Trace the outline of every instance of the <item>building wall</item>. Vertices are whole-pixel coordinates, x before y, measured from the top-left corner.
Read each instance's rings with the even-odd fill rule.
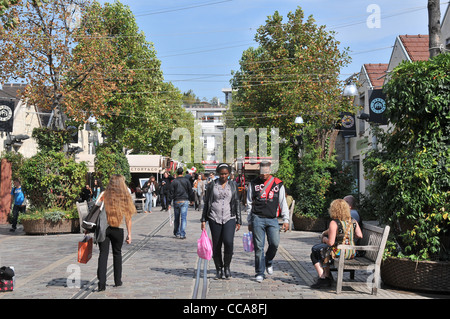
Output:
[[[29,158],[37,153],[37,145],[36,141],[32,137],[32,132],[35,127],[40,127],[40,121],[39,116],[34,106],[31,106],[25,103],[21,99],[16,106],[14,112],[14,118],[13,131],[11,135],[25,134],[31,138],[24,140],[20,147],[13,149],[25,156],[23,157]],[[7,134],[4,132],[0,132],[0,153],[7,149],[6,148],[5,142],[7,139]]]

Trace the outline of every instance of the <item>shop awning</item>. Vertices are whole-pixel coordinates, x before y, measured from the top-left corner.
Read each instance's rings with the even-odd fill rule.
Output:
[[[160,173],[162,168],[161,167],[161,155],[127,155],[128,162],[130,167],[130,173]],[[88,167],[88,172],[94,172],[94,165],[95,155],[91,154],[77,154],[75,158],[76,162],[80,162],[85,161]]]

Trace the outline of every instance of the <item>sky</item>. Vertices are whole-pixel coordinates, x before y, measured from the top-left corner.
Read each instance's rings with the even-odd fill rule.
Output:
[[[222,88],[230,88],[231,72],[239,69],[239,60],[246,49],[257,46],[254,37],[259,26],[264,25],[267,17],[278,11],[287,22],[287,12],[293,12],[300,6],[303,10],[306,17],[312,15],[317,23],[337,32],[336,37],[341,43],[341,48],[348,47],[353,62],[341,71],[341,78],[344,79],[359,71],[364,63],[388,63],[396,37],[405,34],[428,34],[427,0],[255,0],[123,0],[119,2],[130,7],[135,16],[138,26],[148,41],[153,43],[166,81],[171,82],[183,93],[191,89],[198,98],[209,101],[216,96],[223,103],[225,98]],[[447,0],[441,0],[441,12],[443,15],[447,7]],[[101,0],[101,3],[114,2]]]

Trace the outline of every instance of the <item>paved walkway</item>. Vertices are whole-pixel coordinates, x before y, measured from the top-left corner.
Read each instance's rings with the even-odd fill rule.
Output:
[[[311,246],[318,242],[318,233],[298,231],[281,233],[281,244],[274,262],[274,273],[261,283],[254,281],[254,255],[243,251],[242,234],[248,230],[245,225],[237,232],[235,240],[235,252],[231,266],[233,278],[229,280],[214,280],[215,271],[212,260],[208,262],[206,270],[207,280],[202,282],[204,262],[197,257],[196,248],[197,240],[200,236],[200,212],[189,209],[188,217],[187,238],[183,240],[174,238],[168,212],[159,212],[159,206],[150,214],[138,214],[133,217],[133,244],[123,246],[123,287],[113,287],[113,279],[109,275],[106,291],[98,292],[96,276],[98,249],[94,244],[93,258],[86,264],[77,264],[77,242],[83,238],[83,234],[69,234],[38,236],[25,235],[21,227],[14,233],[9,232],[9,225],[0,225],[0,265],[14,266],[16,273],[15,288],[13,292],[0,293],[0,299],[190,299],[194,298],[219,299],[251,299],[255,300],[278,299],[430,299],[450,298],[450,295],[434,295],[401,291],[382,286],[377,296],[372,296],[367,288],[352,289],[344,287],[343,294],[336,295],[334,288],[323,290],[312,289],[308,286],[315,281],[316,274],[309,258]],[[369,275],[362,272],[356,276],[356,280],[365,281]],[[112,273],[112,259],[111,256],[108,264]]]

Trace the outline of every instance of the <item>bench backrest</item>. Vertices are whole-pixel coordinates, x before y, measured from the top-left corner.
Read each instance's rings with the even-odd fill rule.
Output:
[[[363,237],[358,244],[362,246],[377,246],[381,248],[377,251],[366,251],[365,255],[364,257],[369,259],[375,262],[380,262],[383,254],[390,228],[388,225],[383,228],[364,223],[362,231],[363,233]]]

